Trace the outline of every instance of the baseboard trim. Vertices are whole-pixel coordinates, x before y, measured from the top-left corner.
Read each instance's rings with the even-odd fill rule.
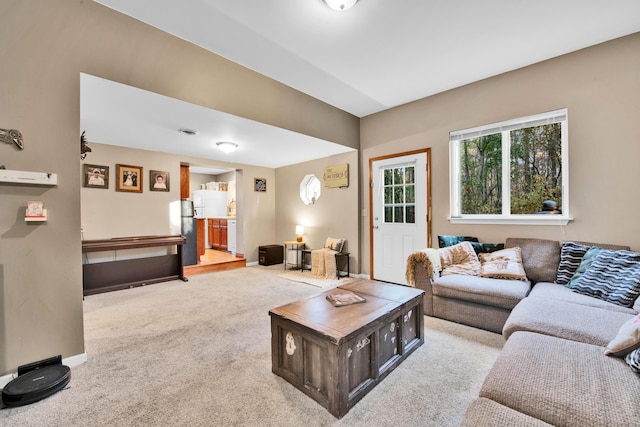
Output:
[[[62,360],[63,365],[69,366],[71,369],[84,363],[88,360],[86,353],[82,353],[77,355],[66,358]],[[0,377],[0,389],[5,387],[9,382],[18,376],[16,371],[15,373],[7,375]]]

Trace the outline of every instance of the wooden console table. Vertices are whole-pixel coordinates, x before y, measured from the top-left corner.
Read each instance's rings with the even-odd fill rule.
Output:
[[[177,254],[166,255],[83,264],[83,295],[89,295],[178,279],[188,281],[183,272],[182,247],[186,242],[186,238],[180,234],[172,236],[147,236],[127,237],[97,240],[82,240],[82,253],[135,249],[177,245]]]

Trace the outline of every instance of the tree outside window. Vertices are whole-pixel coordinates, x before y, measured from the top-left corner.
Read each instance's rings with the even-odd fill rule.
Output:
[[[452,218],[499,218],[503,220],[536,214],[545,200],[554,200],[560,208],[558,212],[563,212],[568,200],[566,167],[567,115],[566,109],[543,114],[451,133]]]

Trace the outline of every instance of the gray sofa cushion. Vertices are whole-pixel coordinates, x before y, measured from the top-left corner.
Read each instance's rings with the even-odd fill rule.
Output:
[[[551,283],[542,282],[534,285],[529,295],[538,297],[554,299],[567,302],[605,309],[613,311],[631,314],[637,313],[637,311],[631,308],[624,307],[599,299],[577,293],[564,286]]]
[[[528,279],[534,283],[541,282],[555,282],[560,258],[561,247],[560,242],[552,240],[527,238],[506,238],[505,245],[506,248],[521,247],[521,254],[525,271]]]
[[[476,427],[480,426],[487,427],[503,427],[507,426],[530,427],[546,427],[551,425],[542,421],[519,412],[486,398],[478,398],[469,406],[459,427]]]
[[[638,425],[640,420],[640,406],[637,399],[640,394],[640,376],[632,372],[623,359],[604,356],[602,347],[528,332],[516,332],[508,340],[482,386],[480,395],[515,410],[557,426],[623,426]]]
[[[531,286],[529,282],[518,280],[508,280],[502,279],[484,278],[476,276],[460,275],[450,275],[437,278],[433,283],[433,294],[439,297],[470,301],[476,303],[508,309],[512,309],[520,300],[527,296]]]
[[[601,346],[606,346],[617,334],[621,326],[635,315],[606,310],[598,308],[551,299],[529,296],[518,304],[512,311],[503,328],[503,337],[508,340],[514,332],[523,331],[533,332]]]

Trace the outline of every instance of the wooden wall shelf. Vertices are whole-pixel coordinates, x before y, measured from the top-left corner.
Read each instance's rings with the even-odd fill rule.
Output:
[[[19,184],[44,185],[49,185],[53,186],[57,185],[57,174],[53,173],[21,171],[0,169],[0,182]]]

